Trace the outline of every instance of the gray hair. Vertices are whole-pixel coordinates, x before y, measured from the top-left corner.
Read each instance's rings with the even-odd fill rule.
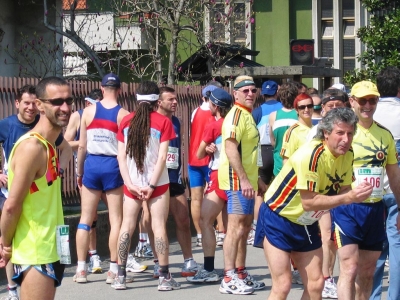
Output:
[[[335,124],[341,123],[345,123],[350,125],[354,127],[354,134],[357,128],[358,118],[355,114],[352,109],[345,107],[341,108],[336,108],[331,110],[327,112],[325,116],[323,117],[318,125],[317,133],[314,139],[324,140],[325,138],[324,132],[327,132],[328,134],[332,133]]]

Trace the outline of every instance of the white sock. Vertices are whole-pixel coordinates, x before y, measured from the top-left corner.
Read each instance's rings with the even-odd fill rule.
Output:
[[[75,271],[79,272],[83,270],[86,270],[86,262],[84,261],[78,261],[77,264],[77,270]]]
[[[97,250],[89,250],[88,252],[90,256],[97,255]]]
[[[200,239],[202,238],[202,234],[200,233],[201,234],[197,234],[197,238]]]
[[[110,265],[109,270],[114,273],[116,273],[114,274],[118,273],[118,264],[116,263],[110,263]]]
[[[253,226],[256,227],[257,225],[257,220],[253,220]]]

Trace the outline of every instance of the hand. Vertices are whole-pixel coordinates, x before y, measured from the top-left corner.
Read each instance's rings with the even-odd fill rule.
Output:
[[[130,185],[126,185],[127,188],[129,192],[133,195],[137,197],[141,200],[143,200],[143,193],[142,193],[140,188],[139,187],[132,184],[128,184]]]
[[[351,203],[360,203],[367,199],[372,193],[373,189],[373,188],[371,184],[366,182],[362,182],[356,187],[348,192]]]
[[[77,182],[78,187],[81,191],[82,187],[82,180],[83,176],[77,176],[76,180]]]
[[[244,180],[241,180],[240,184],[241,188],[242,195],[247,199],[254,199],[255,197],[255,192],[252,186],[248,180],[248,179]]]
[[[217,149],[216,145],[213,143],[211,143],[207,145],[205,149],[205,150],[208,155],[212,155]]]
[[[142,195],[142,200],[146,201],[150,199],[152,194],[154,190],[148,186],[140,188],[140,191]]]
[[[267,190],[267,186],[259,176],[258,181],[258,191],[257,195],[263,197],[265,193]]]
[[[12,248],[11,246],[7,247],[3,246],[2,242],[1,240],[0,249],[0,268],[2,268],[6,266],[8,262],[11,258],[12,254]]]
[[[0,174],[0,187],[7,187],[8,180],[8,176],[4,174]]]

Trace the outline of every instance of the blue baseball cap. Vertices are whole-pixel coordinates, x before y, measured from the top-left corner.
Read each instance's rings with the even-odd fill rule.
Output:
[[[202,96],[206,98],[209,98],[210,92],[218,88],[217,86],[213,85],[209,85],[205,87],[204,87],[202,91]]]
[[[101,86],[106,87],[104,86],[115,87],[119,88],[121,84],[120,78],[116,74],[112,73],[108,73],[110,74],[105,75],[102,80],[101,85]]]
[[[217,88],[212,91],[211,92],[209,98],[211,102],[218,106],[223,107],[230,107],[232,102],[232,98],[230,94],[223,89],[219,88]]]
[[[267,95],[271,96],[275,95],[278,89],[278,85],[275,81],[269,80],[270,81],[266,81],[262,84],[261,95]]]

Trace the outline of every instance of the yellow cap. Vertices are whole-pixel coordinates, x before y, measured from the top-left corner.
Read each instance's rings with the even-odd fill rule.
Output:
[[[352,87],[351,91],[351,95],[359,98],[364,97],[368,95],[371,95],[380,96],[380,93],[378,91],[377,86],[373,83],[369,81],[362,81],[357,83]]]

